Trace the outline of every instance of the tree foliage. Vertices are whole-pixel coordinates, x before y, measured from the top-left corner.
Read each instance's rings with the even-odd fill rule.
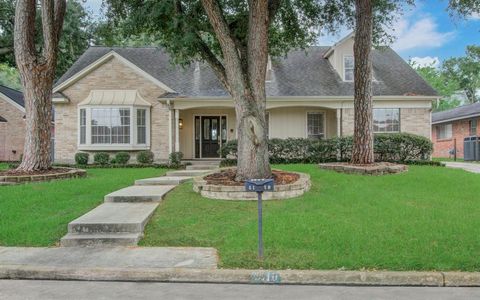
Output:
[[[460,89],[464,92],[467,97],[469,102],[473,103],[478,101],[477,90],[480,89],[480,46],[471,45],[466,48],[466,55],[462,57],[451,58],[444,61],[442,67],[442,71],[447,79],[447,81],[457,82]]]
[[[64,33],[61,38],[59,45],[59,54],[56,72],[56,77],[61,76],[88,47],[92,39],[93,33],[97,25],[87,12],[83,6],[84,0],[69,0],[67,3],[67,9],[63,28]],[[11,66],[15,66],[14,49],[13,45],[14,41],[13,31],[14,27],[15,7],[16,0],[0,0],[0,62],[5,63]],[[39,34],[35,36],[35,45],[37,51],[41,51],[43,43],[43,35]],[[40,33],[42,27],[40,13],[37,12],[35,22],[36,31]]]

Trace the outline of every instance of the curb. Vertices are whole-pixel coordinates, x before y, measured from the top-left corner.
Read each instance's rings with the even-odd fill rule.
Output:
[[[366,271],[328,271],[306,270],[281,270],[277,271],[263,270],[256,270],[206,269],[158,268],[72,268],[24,265],[1,265],[0,270],[0,279],[26,279],[49,280],[116,281],[168,282],[211,283],[267,284],[327,285],[376,286],[410,286],[457,287],[461,286],[468,287],[480,286],[480,273],[454,272],[426,272]]]

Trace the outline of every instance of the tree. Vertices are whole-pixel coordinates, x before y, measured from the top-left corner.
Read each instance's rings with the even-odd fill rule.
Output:
[[[19,90],[22,88],[20,78],[17,69],[6,64],[0,63],[0,84],[11,88]]]
[[[352,157],[351,162],[354,164],[370,164],[374,162],[373,135],[373,114],[372,91],[372,57],[371,57],[373,26],[373,9],[372,0],[355,0],[356,31],[354,41],[354,128]]]
[[[93,34],[96,29],[97,23],[91,19],[82,5],[83,0],[68,0],[63,28],[64,34],[61,36],[59,44],[59,55],[57,64],[56,73],[57,78],[66,72],[73,63],[88,47],[93,38]],[[15,6],[16,0],[0,0],[0,63],[5,63],[13,67],[15,66],[14,47],[14,33]],[[35,28],[40,32],[42,29],[42,23],[40,13],[37,7],[37,12],[35,20]],[[41,50],[43,43],[43,35],[35,35],[35,46],[37,50]]]
[[[410,64],[424,80],[432,86],[442,97],[437,103],[436,99],[433,104],[433,111],[441,111],[446,110],[457,107],[461,104],[461,101],[455,97],[455,93],[460,89],[458,84],[455,80],[447,79],[443,73],[442,73],[440,68],[435,67],[433,63],[430,65],[424,66],[420,66],[410,60]]]
[[[458,83],[459,88],[465,93],[470,103],[478,102],[477,90],[480,89],[480,46],[471,45],[467,47],[466,56],[462,57],[452,58],[445,60],[442,66],[442,72],[447,80],[447,84],[450,81]]]
[[[233,98],[236,112],[239,147],[238,151],[237,180],[243,180],[249,178],[270,178],[271,172],[268,157],[265,116],[266,96],[265,88],[266,68],[269,53],[273,55],[285,54],[291,47],[305,47],[316,39],[317,32],[313,28],[318,27],[320,20],[320,9],[316,1],[303,0],[289,1],[273,0],[269,1],[261,0],[231,0],[227,1],[201,0],[181,1],[177,0],[141,2],[132,0],[128,1],[108,0],[110,15],[137,36],[145,32],[154,37],[171,55],[177,64],[185,65],[199,59],[208,63],[220,81]]]
[[[42,50],[37,52],[35,41],[36,29],[35,31],[36,8],[37,0],[18,0],[16,4],[14,35],[14,43],[16,63],[19,70],[24,92],[26,115],[26,134],[23,159],[18,169],[24,171],[45,170],[51,168],[50,153],[51,126],[52,114],[52,89],[57,59],[58,48],[66,7],[66,0],[41,0],[40,5],[43,41]]]

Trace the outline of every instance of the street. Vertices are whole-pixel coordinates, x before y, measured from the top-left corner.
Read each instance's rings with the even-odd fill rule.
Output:
[[[442,287],[438,288],[424,287],[359,287],[337,286],[291,286],[223,284],[160,283],[130,282],[104,282],[64,281],[0,280],[0,299],[70,299],[113,299],[117,300],[126,299],[227,299],[313,299],[354,299],[358,300],[389,299],[406,299],[410,300],[421,299],[480,299],[480,288],[448,288]]]

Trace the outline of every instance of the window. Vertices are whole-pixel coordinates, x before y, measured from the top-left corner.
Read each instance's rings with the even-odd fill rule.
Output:
[[[375,133],[389,133],[400,132],[400,109],[373,109],[373,129]]]
[[[84,109],[80,109],[80,144],[85,144],[86,142],[86,127],[87,129],[86,122],[86,110]]]
[[[94,108],[96,109],[91,109],[91,144],[130,144],[130,109]]]
[[[146,109],[137,109],[137,144],[146,144]]]
[[[452,138],[452,124],[444,124],[442,125],[437,125],[437,140],[445,139],[449,139]]]
[[[470,136],[476,136],[477,134],[477,121],[475,118],[474,120],[470,120],[469,123],[469,130]]]
[[[320,139],[324,138],[324,114],[320,112],[308,112],[307,115],[307,137],[309,138],[316,139]]]
[[[344,81],[353,81],[354,79],[354,57],[352,56],[344,56]]]
[[[150,128],[149,123],[149,108],[141,107],[112,107],[104,106],[86,107],[79,107],[79,122],[78,141],[81,149],[88,150],[113,150],[146,149],[149,145],[149,132]]]

